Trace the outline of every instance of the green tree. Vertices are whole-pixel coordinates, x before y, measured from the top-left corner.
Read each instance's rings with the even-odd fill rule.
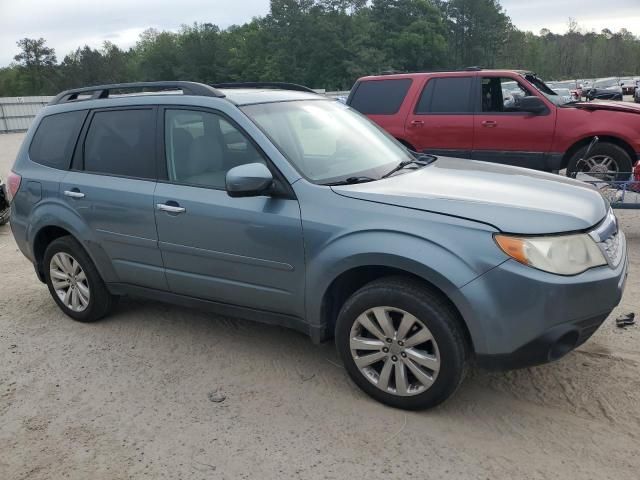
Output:
[[[23,38],[16,43],[20,49],[20,53],[14,56],[14,60],[19,64],[17,68],[22,70],[28,78],[28,90],[24,93],[33,95],[39,93],[46,87],[51,85],[53,78],[54,67],[56,63],[56,58],[54,49],[47,47],[46,42],[44,38],[35,39]]]

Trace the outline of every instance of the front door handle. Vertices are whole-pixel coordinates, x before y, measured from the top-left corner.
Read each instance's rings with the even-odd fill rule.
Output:
[[[85,194],[81,192],[77,189],[72,189],[74,190],[65,190],[64,193],[65,196],[76,199],[80,199],[85,197]]]
[[[482,122],[482,126],[488,128],[494,128],[498,126],[497,122],[495,121],[488,120]]]
[[[420,120],[413,120],[410,122],[410,126],[415,127],[421,127],[424,125],[424,121]]]
[[[180,206],[176,204],[175,205],[167,204],[157,204],[156,206],[158,210],[177,214],[186,212],[186,208]]]

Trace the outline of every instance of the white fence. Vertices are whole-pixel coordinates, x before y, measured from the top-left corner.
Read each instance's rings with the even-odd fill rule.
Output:
[[[0,98],[0,134],[7,133],[26,131],[35,117],[42,108],[47,105],[53,97],[49,96],[33,96],[31,97],[8,97]],[[330,97],[346,97],[349,92],[321,92]]]
[[[32,97],[10,97],[0,98],[0,133],[20,132],[28,129],[32,121],[38,113],[53,97],[45,96],[36,96]]]

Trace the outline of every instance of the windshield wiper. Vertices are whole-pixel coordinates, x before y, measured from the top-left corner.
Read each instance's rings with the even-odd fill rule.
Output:
[[[420,154],[420,156],[414,159],[411,159],[400,162],[399,164],[390,171],[380,177],[382,179],[387,178],[410,165],[414,164],[424,166],[428,165],[438,159],[436,156],[427,154]]]
[[[322,185],[331,186],[348,185],[360,183],[364,183],[373,181],[377,180],[374,178],[363,176],[353,176],[341,181],[333,182],[324,184]]]

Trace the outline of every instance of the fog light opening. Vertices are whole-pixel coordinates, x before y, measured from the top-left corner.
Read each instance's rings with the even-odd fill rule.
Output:
[[[563,335],[553,344],[549,350],[548,355],[549,360],[552,361],[556,360],[562,357],[574,349],[578,341],[579,335],[578,331],[570,331]]]

